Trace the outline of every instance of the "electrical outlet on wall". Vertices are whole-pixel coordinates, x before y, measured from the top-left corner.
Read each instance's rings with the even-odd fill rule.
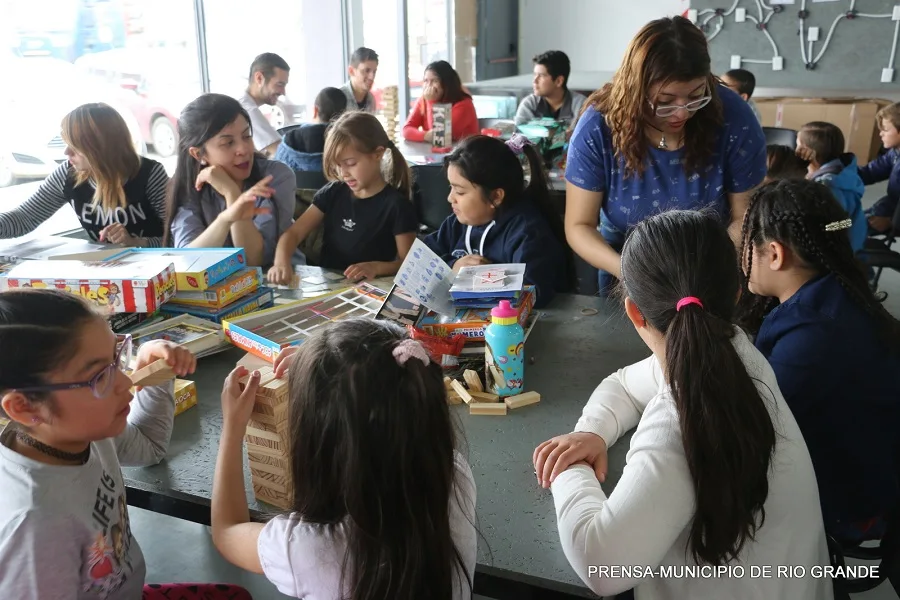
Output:
[[[808,41],[819,41],[819,27],[810,27],[808,30]]]
[[[735,21],[740,24],[746,20],[746,8],[737,8],[735,11]]]
[[[894,68],[884,68],[882,70],[881,83],[891,83],[893,80],[894,72]]]
[[[892,19],[896,21],[900,21],[900,5],[895,5],[893,8]]]
[[[730,69],[737,69],[741,68],[742,62],[740,55],[732,55],[730,61]]]
[[[772,67],[774,71],[778,71],[783,70],[784,66],[784,58],[781,56],[773,57]]]
[[[687,15],[688,20],[689,20],[693,23],[697,23],[698,21],[698,13],[697,9],[689,9]]]

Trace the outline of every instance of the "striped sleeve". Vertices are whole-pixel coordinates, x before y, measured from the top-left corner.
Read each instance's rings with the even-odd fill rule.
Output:
[[[51,217],[63,206],[67,204],[64,191],[69,170],[69,162],[64,162],[47,177],[40,185],[36,192],[23,203],[11,211],[0,213],[0,239],[23,236],[33,231]]]
[[[152,207],[162,222],[166,224],[166,196],[169,179],[168,175],[164,167],[161,163],[156,163],[153,168],[150,174],[147,182],[146,195]],[[161,247],[163,238],[161,237],[146,237],[147,247]]]

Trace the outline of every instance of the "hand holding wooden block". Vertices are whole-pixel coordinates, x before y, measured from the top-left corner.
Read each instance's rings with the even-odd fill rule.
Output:
[[[143,387],[160,385],[176,378],[176,374],[164,359],[159,359],[132,373],[130,377],[133,385]]]

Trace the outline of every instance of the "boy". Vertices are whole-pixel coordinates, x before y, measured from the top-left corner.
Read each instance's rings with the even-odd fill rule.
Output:
[[[875,233],[882,234],[892,229],[892,219],[900,198],[900,103],[895,103],[880,110],[876,117],[876,121],[879,126],[881,140],[887,152],[872,161],[859,169],[859,175],[866,186],[883,181],[888,179],[887,195],[878,200],[871,208],[866,211],[869,226]]]
[[[342,90],[332,87],[327,87],[320,91],[315,100],[313,117],[316,122],[305,124],[286,133],[283,140],[276,153],[275,159],[285,163],[296,171],[322,171],[322,154],[324,150],[326,129],[330,123],[347,108],[347,100]]]
[[[730,89],[736,93],[749,104],[754,114],[761,123],[762,119],[757,107],[751,98],[755,90],[756,81],[752,72],[744,69],[733,69],[724,74],[720,80]]]
[[[359,110],[374,114],[376,110],[375,99],[371,92],[378,67],[379,57],[374,50],[365,47],[361,47],[356,49],[352,55],[348,71],[350,78],[341,88],[347,99],[347,110]]]
[[[568,90],[567,83],[570,72],[570,62],[568,57],[563,51],[551,50],[533,57],[534,66],[533,93],[522,100],[515,116],[516,126],[535,119],[548,117],[558,120],[576,120],[586,99],[582,94]]]
[[[285,94],[286,86],[288,84],[290,68],[284,59],[273,53],[265,53],[256,57],[251,66],[247,89],[239,101],[250,117],[254,144],[256,150],[271,158],[274,154],[281,141],[281,137],[261,113],[259,106],[264,105],[275,105],[279,97]]]

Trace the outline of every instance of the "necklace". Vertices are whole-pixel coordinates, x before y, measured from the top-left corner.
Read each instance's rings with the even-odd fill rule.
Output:
[[[660,132],[660,140],[656,147],[659,149],[667,150],[669,147],[666,140],[665,134],[663,130],[650,123],[647,123],[650,127]]]
[[[52,457],[71,462],[75,462],[81,465],[85,464],[88,460],[90,456],[90,445],[83,451],[76,453],[66,452],[45,444],[35,439],[23,431],[20,430],[16,432],[17,440],[29,446],[42,453]]]

